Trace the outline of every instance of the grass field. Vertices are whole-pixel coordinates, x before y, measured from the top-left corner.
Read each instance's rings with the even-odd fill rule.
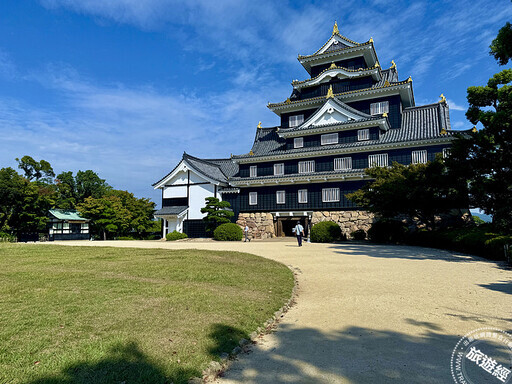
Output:
[[[222,352],[229,352],[243,338],[256,329],[290,298],[294,277],[288,268],[275,262],[244,253],[191,250],[177,250],[82,247],[43,245],[0,244],[0,384],[135,383],[186,383],[190,376],[200,376],[202,370]]]

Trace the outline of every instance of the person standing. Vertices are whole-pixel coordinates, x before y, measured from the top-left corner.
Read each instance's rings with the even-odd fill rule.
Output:
[[[246,225],[244,229],[244,233],[245,237],[244,242],[250,241],[249,236],[248,238],[249,228],[247,224]]]
[[[304,229],[302,225],[301,226],[300,221],[298,221],[296,226],[294,227],[293,231],[297,237],[298,245],[300,248],[302,245],[302,239],[304,235]]]

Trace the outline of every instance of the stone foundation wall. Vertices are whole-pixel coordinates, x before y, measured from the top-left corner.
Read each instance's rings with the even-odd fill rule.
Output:
[[[343,233],[350,239],[350,233],[359,229],[362,229],[367,232],[372,224],[374,218],[373,214],[366,211],[317,211],[312,214],[311,226],[322,221],[332,221],[337,223],[340,227]],[[266,239],[276,237],[273,215],[271,213],[259,212],[254,213],[240,213],[236,223],[243,229],[247,224],[249,228],[249,237],[252,239]]]
[[[318,212],[313,212],[311,225],[313,225],[319,222],[326,221],[332,221],[337,223],[340,227],[343,233],[350,239],[350,234],[355,231],[361,229],[366,232],[369,230],[374,219],[374,214],[366,211],[320,211]]]
[[[260,239],[264,239],[276,237],[274,226],[273,215],[270,213],[259,212],[255,213],[240,213],[238,219],[236,223],[244,229],[246,224],[249,228],[249,238]]]

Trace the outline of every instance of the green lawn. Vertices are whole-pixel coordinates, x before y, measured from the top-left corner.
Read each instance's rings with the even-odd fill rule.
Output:
[[[290,298],[294,278],[288,268],[278,263],[245,253],[186,250],[137,249],[97,247],[69,247],[49,245],[0,244],[0,383],[60,384],[69,383],[186,383],[189,377],[199,375],[212,359],[218,359],[219,353],[231,351],[241,337],[246,337],[266,320]]]

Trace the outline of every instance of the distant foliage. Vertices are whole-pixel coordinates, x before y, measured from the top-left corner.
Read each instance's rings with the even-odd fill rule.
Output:
[[[360,229],[355,231],[354,231],[350,234],[353,240],[357,240],[361,241],[366,239],[367,235],[366,231]]]
[[[169,241],[174,241],[186,238],[188,238],[187,234],[179,232],[175,230],[176,231],[171,232],[166,235],[166,240]]]
[[[225,223],[217,227],[214,231],[214,239],[218,241],[241,241],[243,236],[243,232],[241,228],[237,224],[231,223]]]
[[[8,233],[2,232],[0,232],[0,242],[16,242],[16,237],[13,235]]]
[[[387,219],[383,218],[374,222],[368,232],[368,236],[370,241],[381,243],[397,243],[404,242],[409,230],[407,226],[399,220],[391,219]]]
[[[330,221],[326,221],[315,224],[311,229],[311,235],[310,237],[312,242],[321,243],[328,243],[345,239],[342,235],[341,229],[337,223]]]

